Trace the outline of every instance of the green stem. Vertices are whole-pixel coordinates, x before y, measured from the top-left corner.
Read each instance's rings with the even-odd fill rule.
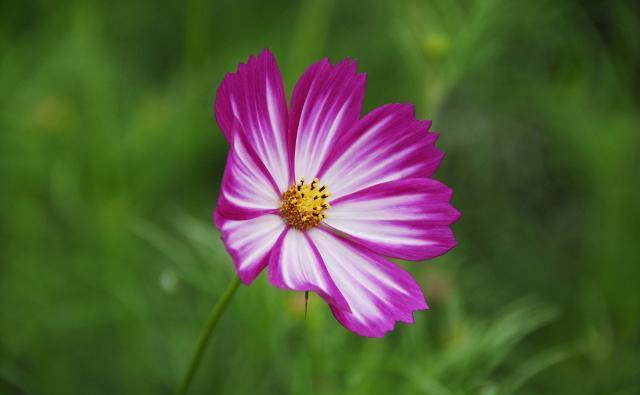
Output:
[[[227,289],[223,295],[214,306],[211,312],[204,330],[201,335],[196,349],[193,355],[187,371],[183,377],[179,388],[176,394],[181,395],[187,394],[194,375],[200,363],[204,351],[215,327],[226,307],[240,285],[240,280],[237,276]]]

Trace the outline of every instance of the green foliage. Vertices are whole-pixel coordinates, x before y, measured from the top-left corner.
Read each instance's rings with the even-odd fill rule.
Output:
[[[415,102],[417,117],[433,119],[446,157],[436,177],[454,188],[454,204],[464,214],[454,229],[460,245],[448,255],[431,262],[403,264],[422,284],[432,310],[415,314],[414,326],[400,325],[383,340],[362,339],[341,328],[319,297],[311,296],[308,317],[304,319],[304,295],[273,289],[264,278],[240,290],[219,324],[194,383],[193,393],[240,394],[614,394],[640,393],[640,300],[637,289],[640,257],[639,101],[640,29],[638,4],[630,2],[439,1],[349,2],[334,1],[214,2],[199,0],[169,4],[145,0],[134,2],[7,2],[0,4],[0,241],[0,393],[68,394],[73,393],[171,393],[183,373],[210,308],[235,274],[210,220],[228,148],[215,124],[211,107],[219,81],[249,55],[269,46],[280,62],[289,93],[306,65],[323,56],[356,58],[368,77],[365,112],[387,102]]]

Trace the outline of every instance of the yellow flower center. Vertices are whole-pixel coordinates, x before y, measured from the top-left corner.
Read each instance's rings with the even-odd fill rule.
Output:
[[[303,177],[300,182],[292,186],[282,194],[282,204],[280,208],[280,212],[287,222],[292,226],[301,229],[307,229],[319,225],[326,216],[324,213],[330,206],[326,200],[330,195],[326,185],[319,187],[319,181],[316,177],[310,184],[305,184]]]

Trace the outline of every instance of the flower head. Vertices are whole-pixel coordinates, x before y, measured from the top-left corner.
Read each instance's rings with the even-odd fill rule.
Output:
[[[456,245],[450,226],[460,215],[450,204],[451,189],[431,178],[444,154],[434,146],[438,135],[428,131],[432,122],[415,120],[413,105],[388,103],[360,118],[366,75],[357,73],[355,61],[345,60],[334,66],[324,59],[308,68],[295,86],[288,109],[280,72],[272,54],[267,49],[257,57],[250,57],[246,64],[240,64],[236,73],[228,74],[218,90],[215,107],[216,120],[231,146],[214,219],[242,281],[249,285],[266,266],[270,282],[277,287],[291,290],[316,292],[328,303],[336,319],[351,331],[364,336],[381,337],[399,322],[413,323],[412,312],[428,308],[420,287],[408,273],[384,257],[412,260],[426,260],[443,254]]]

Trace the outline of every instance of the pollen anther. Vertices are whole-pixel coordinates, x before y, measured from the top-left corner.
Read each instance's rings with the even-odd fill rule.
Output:
[[[331,195],[326,190],[328,186],[324,185],[318,189],[319,179],[315,177],[310,184],[305,184],[303,177],[299,182],[293,185],[283,193],[280,211],[283,217],[290,225],[300,229],[307,229],[319,225],[326,216],[323,211],[329,209],[331,205],[325,200]]]

